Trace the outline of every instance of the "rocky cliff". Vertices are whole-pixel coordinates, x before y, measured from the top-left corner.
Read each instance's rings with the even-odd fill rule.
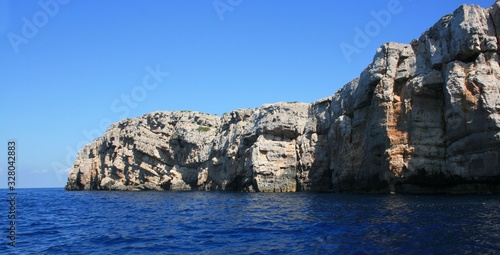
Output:
[[[332,96],[310,104],[298,103],[279,103],[255,109],[238,110],[220,117],[196,112],[156,112],[132,119],[127,119],[111,126],[105,134],[81,150],[70,172],[66,190],[116,190],[139,189],[168,190],[229,190],[255,192],[329,191],[348,192],[500,192],[500,69],[499,64],[500,2],[489,8],[463,5],[452,14],[444,16],[418,39],[409,44],[388,43],[378,49],[372,63],[354,80],[347,84]]]

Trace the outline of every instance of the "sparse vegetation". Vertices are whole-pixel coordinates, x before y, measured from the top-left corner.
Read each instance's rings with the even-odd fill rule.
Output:
[[[210,130],[210,127],[200,125],[197,129],[197,131],[204,132],[206,132]]]

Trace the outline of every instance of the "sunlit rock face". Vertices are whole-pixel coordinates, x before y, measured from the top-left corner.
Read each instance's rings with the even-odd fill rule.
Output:
[[[238,110],[219,116],[193,112],[156,112],[136,118],[124,120],[111,126],[103,136],[82,148],[70,172],[66,188],[70,190],[127,190],[142,189],[165,190],[228,190],[254,192],[332,191],[341,192],[394,192],[425,193],[448,192],[455,193],[500,192],[500,74],[498,49],[498,36],[500,28],[500,3],[495,3],[492,7],[485,9],[475,6],[461,6],[451,15],[445,16],[410,44],[387,43],[378,49],[372,63],[356,78],[333,95],[310,104],[300,103],[278,103],[255,109]]]

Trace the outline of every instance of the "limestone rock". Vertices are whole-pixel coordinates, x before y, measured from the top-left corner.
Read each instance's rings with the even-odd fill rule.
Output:
[[[459,193],[482,192],[500,192],[500,76],[499,55],[500,1],[489,8],[463,5],[452,14],[444,17],[410,44],[386,43],[378,49],[372,63],[355,79],[345,85],[333,95],[310,104],[300,103],[281,103],[266,105],[256,109],[240,109],[220,117],[196,112],[156,112],[132,119],[127,119],[112,125],[104,135],[82,148],[69,175],[66,188],[70,190],[126,190],[137,189],[160,190],[234,190],[252,192],[332,191],[343,192],[448,192]]]

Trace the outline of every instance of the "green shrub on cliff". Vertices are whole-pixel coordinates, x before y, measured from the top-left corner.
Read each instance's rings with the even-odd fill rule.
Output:
[[[210,130],[210,127],[202,126],[200,125],[197,129],[197,131],[204,132],[206,132]]]

